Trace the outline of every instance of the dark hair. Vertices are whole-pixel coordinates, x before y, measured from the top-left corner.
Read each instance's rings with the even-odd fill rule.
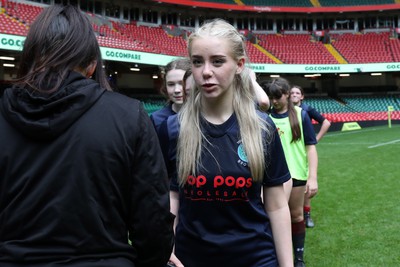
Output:
[[[292,88],[296,88],[300,90],[302,96],[303,95],[304,97],[304,90],[301,86],[297,85],[292,85],[291,89]]]
[[[290,91],[291,87],[289,83],[286,79],[282,78],[277,78],[267,81],[261,82],[260,85],[265,91],[270,98],[275,99],[281,99],[282,95],[286,95],[290,96]],[[288,96],[288,111],[289,119],[291,127],[292,134],[292,138],[291,142],[297,141],[301,139],[301,133],[300,126],[295,107],[290,98]]]
[[[188,79],[188,77],[192,75],[192,71],[191,68],[187,70],[186,71],[183,77],[183,79],[184,84],[185,84],[187,79]]]
[[[90,66],[94,61],[97,61],[96,69],[93,75],[94,79],[105,89],[111,90],[106,78],[102,65],[101,52],[91,24],[86,16],[77,8],[70,5],[65,6],[53,5],[44,9],[35,20],[30,29],[24,44],[18,76],[16,83],[17,86],[26,87],[31,89],[49,93],[57,90],[70,71],[79,69],[84,70]]]
[[[168,72],[175,69],[179,69],[185,71],[186,73],[186,71],[191,69],[191,64],[189,59],[187,58],[179,58],[181,59],[177,59],[170,62],[165,66],[163,79],[163,83],[160,89],[160,93],[165,96],[168,101],[169,99],[166,84],[166,78],[165,78]]]
[[[183,92],[184,101],[186,101],[188,96],[187,91],[186,93],[187,79],[192,75],[192,71],[191,68],[187,70],[186,71],[184,74],[182,82]]]

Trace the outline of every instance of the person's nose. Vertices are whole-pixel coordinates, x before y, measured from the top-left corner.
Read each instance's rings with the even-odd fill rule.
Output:
[[[206,63],[205,62],[204,67],[202,72],[204,79],[207,79],[212,76],[212,67],[210,63]]]
[[[178,84],[177,83],[174,87],[174,93],[177,94],[181,93],[182,91],[182,85]]]

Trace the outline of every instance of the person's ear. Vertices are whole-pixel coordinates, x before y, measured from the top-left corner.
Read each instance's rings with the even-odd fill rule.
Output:
[[[86,78],[90,78],[93,74],[96,69],[97,64],[97,60],[93,60],[95,61],[92,61],[88,67],[86,69]]]
[[[243,70],[245,67],[245,58],[240,58],[237,63],[237,65],[236,74],[240,74]]]

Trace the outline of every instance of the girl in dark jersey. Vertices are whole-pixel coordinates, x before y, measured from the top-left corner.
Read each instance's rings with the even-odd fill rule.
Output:
[[[168,104],[163,108],[157,111],[153,112],[150,116],[151,120],[155,127],[156,131],[158,131],[159,127],[163,121],[172,115],[176,114],[181,108],[184,102],[185,98],[185,90],[183,87],[183,78],[186,71],[190,69],[190,63],[189,59],[177,59],[167,64],[165,68],[165,74],[163,84],[160,91],[167,98]]]
[[[246,54],[244,37],[229,23],[217,19],[206,23],[190,36],[188,45],[195,85],[186,103],[178,114],[170,117],[160,127],[160,140],[171,179],[171,210],[177,217],[175,249],[170,261],[177,266],[194,267],[252,267],[293,266],[293,259],[291,247],[290,215],[283,185],[290,177],[281,144],[272,120],[264,113],[257,111],[254,107],[255,91],[249,69],[245,67]]]
[[[305,227],[303,213],[303,207],[305,192],[307,197],[312,197],[316,194],[318,189],[317,180],[317,170],[318,160],[316,148],[315,146],[317,142],[311,121],[305,111],[298,107],[293,105],[290,99],[290,86],[287,80],[279,78],[261,84],[269,96],[273,106],[270,116],[276,125],[281,140],[292,179],[292,183],[289,182],[285,184],[285,191],[287,192],[292,222],[292,239],[295,258],[295,266],[301,267],[305,266],[303,256],[304,252],[305,234]]]
[[[307,113],[309,117],[317,122],[321,125],[321,127],[316,136],[317,141],[319,142],[328,131],[330,127],[331,124],[328,119],[327,119],[314,108],[312,106],[308,105],[303,102],[304,98],[304,92],[303,88],[297,85],[293,85],[290,91],[290,97],[293,104],[300,107],[307,112]]]
[[[13,86],[5,90],[0,102],[0,267],[56,267],[159,267],[165,265],[170,257],[173,245],[173,217],[170,213],[169,192],[169,182],[160,146],[154,141],[157,137],[148,115],[139,101],[111,91],[103,67],[100,48],[92,25],[86,14],[74,6],[49,5],[36,17],[25,40],[17,77]]]

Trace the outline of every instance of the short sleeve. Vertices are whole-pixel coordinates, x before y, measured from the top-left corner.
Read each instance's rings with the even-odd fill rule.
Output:
[[[313,145],[317,144],[317,141],[314,129],[310,118],[307,114],[306,111],[302,110],[301,113],[302,123],[304,139],[305,145]]]
[[[325,117],[320,114],[316,109],[310,106],[309,105],[307,110],[306,110],[310,118],[315,120],[316,121],[320,124],[322,124],[325,119]]]

